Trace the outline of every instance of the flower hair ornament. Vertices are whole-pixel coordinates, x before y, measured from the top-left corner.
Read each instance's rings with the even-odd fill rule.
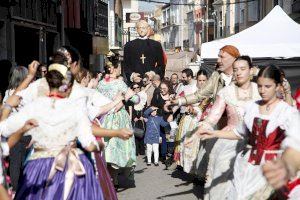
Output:
[[[130,81],[133,82],[135,77],[140,76],[140,74],[135,72],[133,72],[130,77]]]
[[[59,87],[59,91],[62,92],[66,92],[68,89],[72,79],[72,75],[70,71],[69,71],[67,66],[60,64],[54,63],[56,64],[51,64],[48,71],[52,71],[54,70],[58,71],[62,76],[63,74],[64,80],[62,82],[64,83]]]

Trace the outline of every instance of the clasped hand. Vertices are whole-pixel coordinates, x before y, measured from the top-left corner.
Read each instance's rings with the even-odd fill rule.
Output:
[[[190,148],[194,140],[198,139],[205,140],[213,138],[217,137],[216,136],[216,134],[214,130],[208,130],[201,127],[199,127],[197,131],[189,138],[186,138],[184,142],[184,145],[189,148]]]

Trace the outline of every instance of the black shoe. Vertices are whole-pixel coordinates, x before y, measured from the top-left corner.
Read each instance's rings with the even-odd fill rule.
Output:
[[[147,166],[151,166],[151,163],[147,163]]]
[[[164,156],[160,158],[160,161],[163,163],[161,164],[165,164],[166,158],[166,156]]]
[[[163,164],[165,164],[167,168],[171,166],[172,165],[174,161],[173,162],[173,157],[169,157],[171,158],[166,159],[165,163]]]
[[[178,165],[177,165],[176,169],[180,171],[183,171],[183,167]]]
[[[154,163],[155,166],[159,166],[159,163]]]
[[[128,182],[127,183],[129,188],[136,188],[135,181],[133,180],[128,180]]]
[[[115,191],[117,192],[119,188],[119,184],[114,184]]]
[[[195,185],[199,185],[204,186],[205,184],[205,179],[194,178],[193,181],[194,186]]]

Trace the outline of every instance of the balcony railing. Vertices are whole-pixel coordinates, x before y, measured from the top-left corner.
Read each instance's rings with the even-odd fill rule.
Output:
[[[170,21],[166,21],[168,22],[163,22],[162,25],[162,27],[165,27],[170,25]]]

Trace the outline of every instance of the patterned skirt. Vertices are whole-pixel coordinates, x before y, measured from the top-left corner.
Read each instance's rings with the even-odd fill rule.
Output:
[[[136,153],[135,140],[133,135],[132,137],[127,140],[123,140],[119,138],[113,137],[115,138],[105,138],[104,140],[106,144],[105,151],[105,159],[107,163],[112,165],[115,168],[131,167],[136,165]],[[115,113],[105,115],[101,121],[101,125],[99,125],[103,128],[112,129],[116,129],[127,128],[132,130],[132,127],[130,118],[126,110],[125,109],[121,109],[121,110]]]

